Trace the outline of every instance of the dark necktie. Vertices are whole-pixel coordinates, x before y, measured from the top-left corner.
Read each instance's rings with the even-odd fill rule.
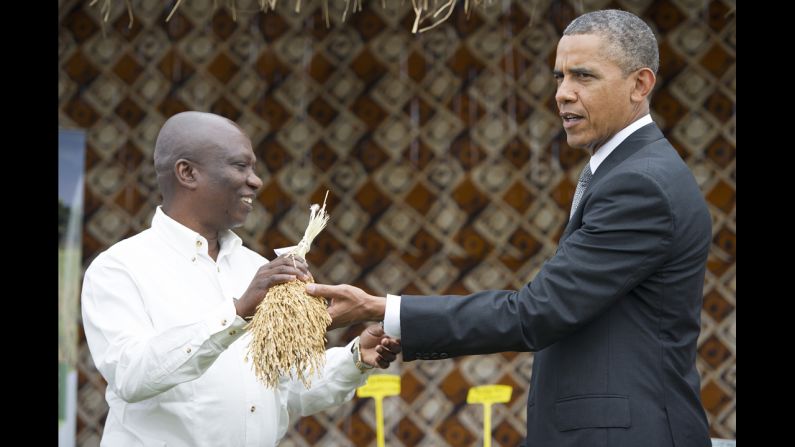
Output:
[[[590,166],[590,162],[587,162],[580,175],[573,199],[570,214],[570,219],[576,210],[582,196],[587,188],[592,176],[592,174]]]

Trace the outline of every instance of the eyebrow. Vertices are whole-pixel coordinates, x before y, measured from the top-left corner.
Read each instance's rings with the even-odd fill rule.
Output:
[[[226,157],[227,161],[232,162],[243,161],[247,162],[250,160],[254,163],[256,163],[257,159],[256,155],[251,155],[253,156],[249,159],[248,155],[242,154],[237,154],[230,156]]]
[[[573,74],[581,74],[596,75],[595,72],[589,69],[585,68],[580,68],[574,67],[576,68],[570,68],[568,71]],[[562,70],[553,69],[553,75],[560,76],[564,75],[563,74]]]

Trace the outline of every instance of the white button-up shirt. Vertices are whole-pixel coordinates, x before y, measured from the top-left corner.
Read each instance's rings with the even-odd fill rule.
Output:
[[[108,383],[106,394],[109,409],[101,445],[106,446],[167,446],[172,447],[275,446],[296,419],[348,401],[367,378],[354,365],[349,347],[328,349],[323,377],[313,377],[311,389],[306,390],[300,381],[283,378],[276,390],[268,389],[257,380],[250,363],[245,361],[251,334],[243,330],[244,320],[236,315],[232,297],[240,297],[266,259],[243,246],[239,237],[229,230],[220,236],[220,251],[215,262],[209,255],[205,238],[170,218],[158,206],[150,229],[116,244],[97,256],[86,271],[82,291],[82,311],[85,334],[95,365]]]

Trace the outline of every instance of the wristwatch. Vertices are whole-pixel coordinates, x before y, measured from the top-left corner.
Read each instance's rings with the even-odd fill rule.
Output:
[[[354,339],[351,351],[353,355],[353,360],[356,367],[362,373],[374,368],[374,366],[364,362],[362,358],[360,346],[360,337],[358,336]]]

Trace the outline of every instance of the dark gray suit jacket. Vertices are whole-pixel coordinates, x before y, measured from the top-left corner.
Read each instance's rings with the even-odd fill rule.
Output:
[[[706,416],[700,401],[699,377],[695,362],[706,261],[711,239],[711,219],[702,194],[689,169],[655,124],[649,124],[634,132],[611,153],[598,168],[562,236],[557,252],[545,263],[533,281],[519,291],[485,291],[466,296],[402,296],[400,316],[404,360],[441,358],[508,351],[535,351],[527,411],[527,446],[696,447],[710,446]]]

